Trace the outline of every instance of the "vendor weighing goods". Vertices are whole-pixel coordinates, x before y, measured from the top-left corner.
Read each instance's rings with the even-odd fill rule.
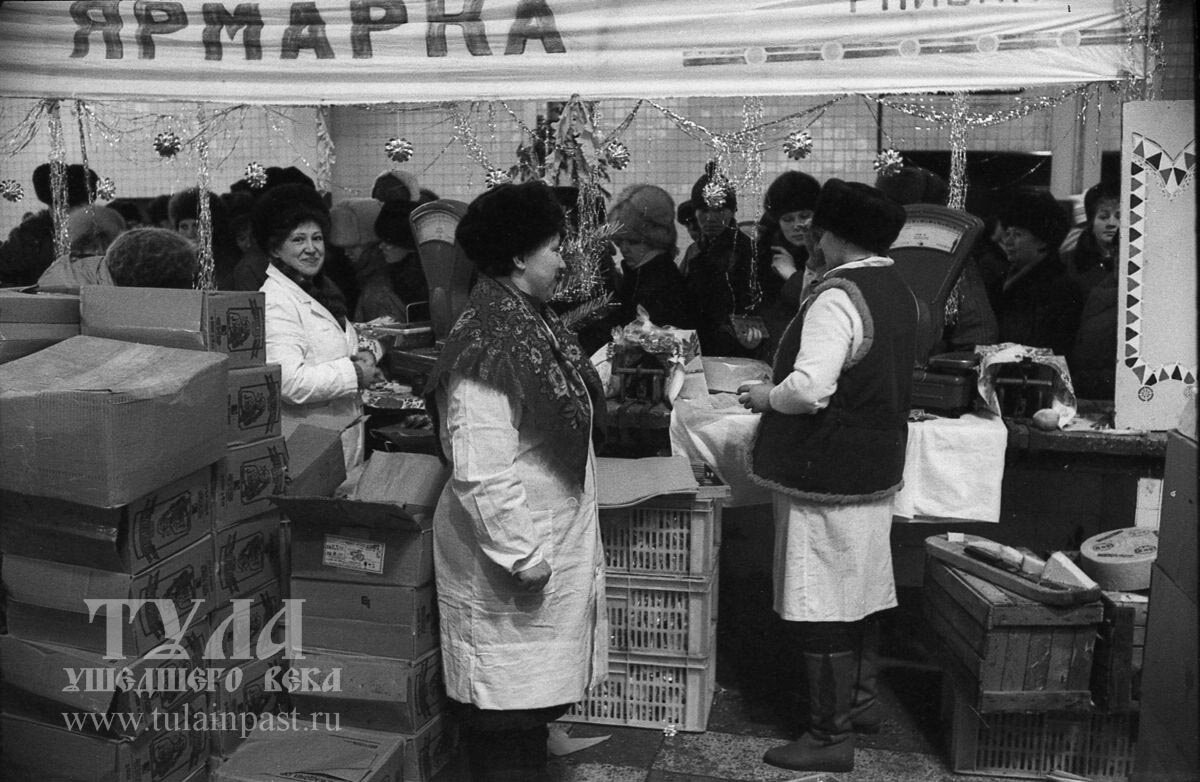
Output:
[[[226,361],[221,355],[78,336],[0,367],[0,489],[102,507],[123,506],[181,477],[216,462],[224,452]]]

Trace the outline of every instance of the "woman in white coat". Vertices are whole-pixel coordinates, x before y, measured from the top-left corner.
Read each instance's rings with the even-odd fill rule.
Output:
[[[604,404],[600,380],[575,338],[547,305],[566,266],[558,252],[565,218],[550,188],[540,182],[498,186],[475,199],[458,226],[456,240],[481,272],[468,305],[453,328],[428,385],[438,417],[440,442],[452,465],[452,475],[443,492],[434,518],[434,550],[445,683],[449,697],[459,705],[473,780],[545,781],[547,728],[607,672],[607,623],[591,438],[593,404]]]
[[[287,438],[301,422],[340,431],[347,470],[363,461],[363,426],[359,391],[382,377],[376,366],[378,355],[368,343],[361,343],[347,316],[346,303],[336,285],[322,273],[325,260],[325,241],[330,229],[329,213],[316,191],[302,185],[281,185],[266,191],[254,208],[253,227],[255,238],[268,257],[267,278],[260,288],[265,294],[266,360],[281,366],[282,433]]]

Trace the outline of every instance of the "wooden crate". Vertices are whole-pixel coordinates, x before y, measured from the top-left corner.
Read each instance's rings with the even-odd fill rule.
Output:
[[[983,712],[1070,710],[1087,709],[1091,707],[1090,681],[1097,628],[1104,614],[1100,601],[1073,607],[1048,606],[1017,595],[977,577],[931,559],[926,562],[923,601],[925,615],[941,641],[947,670],[958,679],[973,708]]]
[[[1144,594],[1109,591],[1103,593],[1104,617],[1098,631],[1091,685],[1095,705],[1108,712],[1136,711],[1139,705],[1143,656],[1149,602]]]

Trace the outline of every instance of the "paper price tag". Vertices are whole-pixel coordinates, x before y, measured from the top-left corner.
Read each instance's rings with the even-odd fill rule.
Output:
[[[322,563],[327,566],[363,572],[382,574],[386,547],[384,543],[325,535]]]

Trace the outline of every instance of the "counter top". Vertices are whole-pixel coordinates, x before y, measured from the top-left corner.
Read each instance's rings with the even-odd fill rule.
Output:
[[[1164,458],[1168,433],[1156,431],[1139,433],[1116,433],[1109,431],[1044,431],[1036,428],[1026,421],[1017,419],[1004,419],[1008,432],[1008,448],[1026,451],[1049,451],[1065,453]]]

